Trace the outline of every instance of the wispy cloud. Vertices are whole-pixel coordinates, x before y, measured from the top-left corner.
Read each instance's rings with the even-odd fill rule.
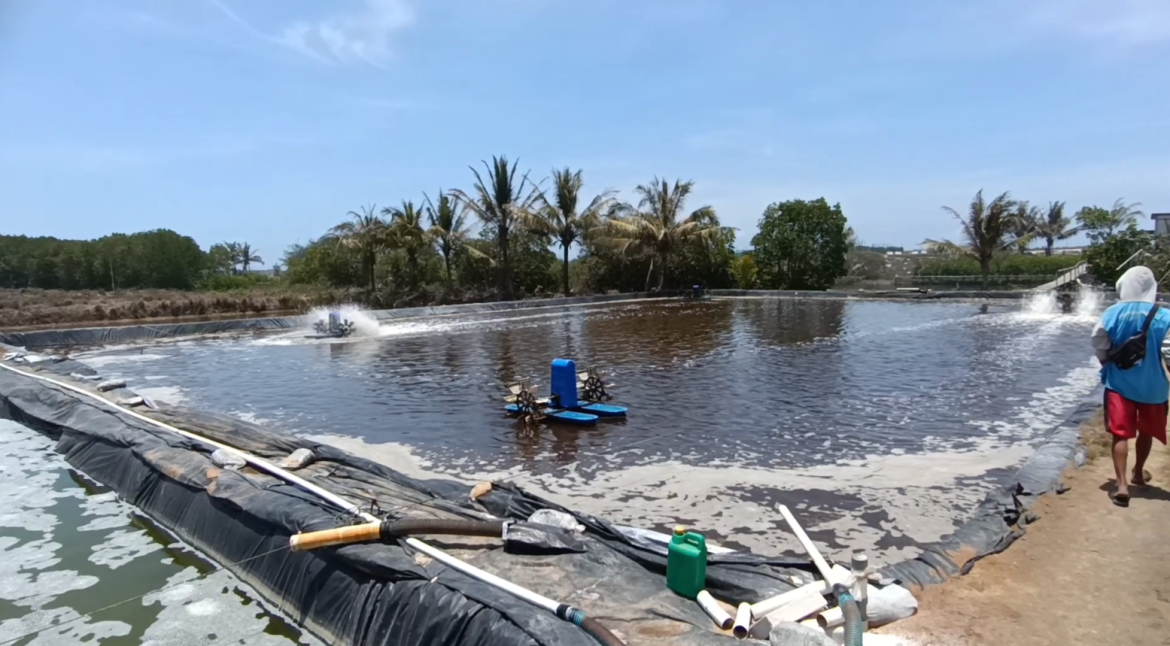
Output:
[[[362,0],[360,8],[356,11],[339,13],[320,20],[303,20],[292,23],[273,33],[266,32],[245,19],[223,0],[206,0],[227,18],[253,37],[291,50],[319,62],[330,64],[346,64],[363,63],[383,69],[393,57],[393,36],[415,23],[416,15],[408,0]]]
[[[1039,34],[1080,40],[1113,50],[1127,51],[1153,45],[1170,43],[1170,3],[1165,0],[1033,0],[1019,5],[1023,9],[1022,26]]]

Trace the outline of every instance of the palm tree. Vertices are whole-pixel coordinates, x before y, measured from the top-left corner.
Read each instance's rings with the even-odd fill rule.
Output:
[[[1078,211],[1076,218],[1082,229],[1090,232],[1090,237],[1099,236],[1105,238],[1111,237],[1116,231],[1128,228],[1136,223],[1138,217],[1144,215],[1140,209],[1141,203],[1126,204],[1120,197],[1108,211],[1100,207],[1085,207]]]
[[[1037,226],[1037,235],[1045,240],[1045,256],[1051,256],[1055,242],[1073,237],[1078,233],[1078,229],[1072,225],[1072,221],[1064,215],[1065,202],[1057,201],[1049,204],[1046,216],[1042,217]]]
[[[714,210],[710,205],[701,207],[680,220],[687,198],[693,190],[694,182],[676,180],[672,187],[667,180],[655,177],[651,183],[637,186],[634,192],[640,196],[637,206],[619,203],[611,212],[611,217],[599,228],[598,244],[612,248],[626,255],[647,255],[652,258],[646,281],[646,290],[650,287],[652,275],[657,271],[659,291],[664,288],[667,264],[685,243],[693,239],[713,241],[724,231]]]
[[[258,250],[253,250],[248,242],[238,246],[238,254],[239,261],[242,265],[242,273],[247,273],[251,264],[264,264],[264,262],[258,254]]]
[[[424,194],[425,211],[430,227],[430,237],[444,260],[446,283],[447,289],[453,285],[451,259],[460,248],[465,248],[475,255],[483,255],[472,247],[463,247],[469,235],[466,222],[467,210],[457,199],[439,189],[437,204]]]
[[[513,292],[511,265],[509,258],[509,236],[515,226],[524,225],[531,221],[539,196],[538,187],[530,181],[527,172],[517,180],[516,176],[518,161],[509,166],[505,156],[493,156],[490,166],[486,161],[481,162],[486,169],[486,180],[475,168],[471,167],[475,180],[471,196],[458,189],[453,189],[449,194],[459,201],[460,205],[478,217],[484,224],[495,228],[497,236],[497,254],[501,269],[499,276],[499,289],[503,298],[510,299]]]
[[[993,257],[1006,246],[1005,241],[1011,233],[1016,205],[1007,192],[1000,195],[989,203],[985,202],[982,190],[979,190],[970,204],[968,213],[965,217],[951,207],[941,207],[962,223],[964,243],[960,244],[945,240],[941,241],[929,240],[924,241],[923,246],[933,252],[974,258],[979,262],[983,286],[986,287]]]
[[[221,244],[230,258],[231,264],[231,271],[232,275],[237,275],[240,273],[237,267],[240,263],[241,249],[241,244],[234,242],[225,242]]]
[[[400,207],[394,208],[387,207],[382,210],[382,214],[390,218],[387,231],[389,243],[391,247],[404,250],[407,254],[408,264],[411,273],[410,284],[412,288],[417,288],[420,279],[419,262],[419,252],[429,244],[429,234],[423,226],[423,213],[412,201],[403,201]]]
[[[1016,210],[1012,217],[1009,232],[1013,238],[1012,242],[1016,247],[1018,253],[1025,253],[1036,236],[1036,232],[1039,225],[1041,216],[1039,207],[1030,206],[1027,201],[1021,201],[1016,204]]]
[[[583,181],[582,170],[572,171],[567,167],[560,170],[554,169],[552,173],[553,187],[553,197],[551,201],[542,192],[538,211],[533,223],[534,228],[541,233],[552,237],[562,249],[564,296],[570,296],[569,261],[569,251],[572,244],[585,236],[589,230],[597,228],[605,214],[614,206],[614,191],[608,189],[597,195],[579,213],[578,208]]]
[[[352,219],[335,226],[329,231],[339,245],[356,251],[360,256],[363,274],[367,280],[367,286],[370,291],[375,291],[375,270],[378,252],[386,246],[387,223],[378,216],[375,205],[361,208],[361,212],[350,211],[346,215]]]

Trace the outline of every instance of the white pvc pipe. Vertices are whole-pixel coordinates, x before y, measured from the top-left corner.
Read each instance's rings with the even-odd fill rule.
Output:
[[[838,606],[829,609],[817,616],[817,621],[820,627],[828,631],[844,624],[845,622],[842,609]]]
[[[779,509],[793,533],[809,555],[825,582],[831,585],[835,582],[835,578],[830,567],[814,544],[809,538],[790,511],[785,505],[779,505]]]
[[[142,421],[202,443],[234,453],[256,468],[303,489],[352,514],[358,515],[370,522],[380,522],[378,518],[361,510],[358,506],[325,489],[313,484],[266,461],[235,448],[174,427],[118,405],[99,395],[60,381],[13,368],[0,363],[0,367],[20,375],[48,383],[99,401],[108,406]],[[561,604],[473,566],[413,538],[406,538],[407,544],[450,567],[485,582],[526,601],[555,613]]]
[[[744,639],[748,636],[751,625],[751,605],[745,602],[739,605],[736,614],[733,625],[733,635],[739,639]]]
[[[751,607],[752,616],[758,619],[767,616],[775,611],[790,605],[798,603],[802,604],[805,599],[818,599],[823,605],[826,584],[819,580],[755,603]]]
[[[729,629],[733,626],[734,620],[710,594],[705,590],[698,592],[696,599],[700,606],[719,628],[725,630]]]

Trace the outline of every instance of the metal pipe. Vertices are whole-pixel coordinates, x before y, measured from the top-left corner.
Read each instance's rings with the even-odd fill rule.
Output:
[[[325,489],[313,484],[266,461],[238,449],[172,426],[118,405],[99,395],[69,384],[41,375],[32,374],[0,363],[0,367],[20,375],[54,385],[98,401],[120,412],[152,425],[213,447],[234,453],[255,468],[303,489],[312,494],[355,516],[359,516],[372,523],[381,521],[373,515],[363,511],[356,505]],[[521,599],[550,611],[563,620],[576,624],[607,646],[624,646],[623,642],[581,610],[548,598],[484,571],[413,538],[406,538],[405,543],[413,548],[454,569],[469,575]]]

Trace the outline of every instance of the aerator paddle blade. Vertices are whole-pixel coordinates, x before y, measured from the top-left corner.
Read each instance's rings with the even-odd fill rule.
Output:
[[[521,391],[523,387],[519,384],[513,384],[509,387],[509,391],[514,395],[518,395]]]

